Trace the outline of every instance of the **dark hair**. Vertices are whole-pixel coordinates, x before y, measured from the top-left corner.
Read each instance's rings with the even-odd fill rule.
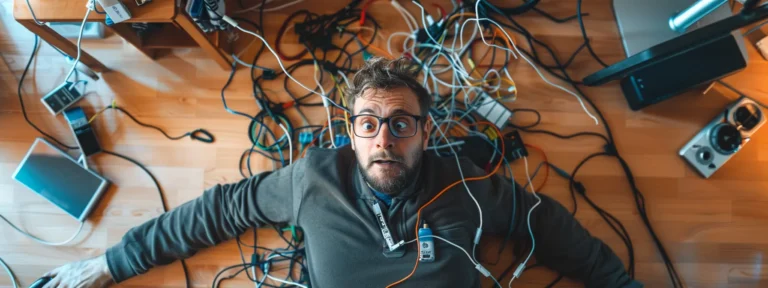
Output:
[[[367,89],[379,89],[386,90],[403,87],[406,87],[413,91],[419,103],[420,107],[421,116],[426,117],[432,102],[432,97],[427,91],[416,79],[419,70],[417,65],[413,65],[408,59],[402,58],[391,60],[378,57],[373,57],[364,63],[363,67],[354,75],[351,85],[346,89],[345,93],[346,101],[351,110],[354,106],[355,100],[363,95]]]

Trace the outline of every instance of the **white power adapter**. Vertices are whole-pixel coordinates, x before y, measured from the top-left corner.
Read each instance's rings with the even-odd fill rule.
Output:
[[[122,22],[131,18],[131,14],[125,5],[119,0],[97,0],[112,21],[114,23],[118,23]]]
[[[764,59],[768,60],[768,36],[760,40],[756,43],[756,46],[762,55]]]

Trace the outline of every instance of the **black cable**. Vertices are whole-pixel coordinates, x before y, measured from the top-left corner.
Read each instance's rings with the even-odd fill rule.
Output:
[[[583,19],[581,10],[582,6],[582,0],[577,0],[577,14],[576,14],[582,35],[585,41],[585,45],[587,49],[594,59],[600,64],[604,67],[607,67],[608,65],[600,59],[593,49],[588,38]]]
[[[171,136],[162,129],[156,126],[149,124],[144,123],[140,121],[136,118],[130,113],[122,107],[109,105],[107,108],[114,109],[120,111],[126,115],[132,120],[140,126],[153,129],[163,134],[167,139],[172,140],[179,140],[189,136],[193,140],[195,140],[207,143],[213,143],[215,139],[211,133],[204,129],[197,129],[193,131],[187,132],[182,135],[178,136]],[[204,137],[199,136],[202,134]]]
[[[162,189],[158,181],[154,175],[144,166],[137,161],[131,158],[121,154],[103,149],[102,152],[106,154],[114,156],[125,160],[130,162],[134,164],[144,171],[151,179],[156,187],[160,198],[163,209],[163,211],[167,213],[169,210],[167,202]],[[184,273],[186,287],[191,287],[188,274],[188,269],[186,264],[184,260],[180,258],[180,260]]]
[[[540,1],[541,0],[527,0],[527,1],[519,6],[515,7],[505,8],[499,7],[500,10],[504,12],[505,15],[517,15],[522,14],[533,9]]]
[[[601,112],[591,100],[591,99],[585,96],[578,86],[578,82],[571,79],[568,74],[562,66],[552,50],[544,43],[537,40],[521,26],[514,21],[509,15],[505,15],[492,5],[485,0],[483,4],[502,15],[506,19],[518,27],[509,26],[505,24],[500,24],[511,29],[516,32],[524,35],[532,43],[538,44],[546,49],[556,63],[562,75],[555,73],[550,69],[544,67],[545,71],[571,84],[579,95],[581,95],[594,110],[603,123],[607,137],[604,136],[608,143],[605,148],[622,163],[624,169],[636,200],[637,208],[646,227],[651,235],[658,250],[664,260],[666,266],[674,287],[682,287],[683,285],[677,273],[662,244],[657,238],[647,218],[647,214],[644,207],[644,198],[634,182],[634,180],[631,176],[631,171],[619,154],[615,147],[612,134],[609,126]],[[536,57],[532,57],[534,62],[541,64],[541,60]],[[520,49],[523,54],[530,55],[526,50]]]
[[[22,114],[26,122],[37,131],[44,136],[50,140],[54,142],[60,146],[70,150],[78,149],[78,146],[73,146],[67,145],[57,139],[44,131],[36,125],[30,120],[26,111],[25,106],[22,95],[23,82],[27,74],[38,49],[39,37],[35,34],[33,48],[30,57],[20,77],[17,89],[17,93],[21,107]]]
[[[562,18],[558,18],[538,8],[534,7],[532,10],[547,18],[556,23],[560,23],[560,24],[568,22],[578,18],[579,15],[577,14],[570,16]],[[587,16],[589,16],[589,13],[585,13],[581,14],[582,17]]]
[[[541,122],[541,115],[539,111],[535,109],[525,108],[517,108],[511,110],[513,117],[515,116],[513,115],[523,112],[532,113],[536,116],[536,120],[532,123],[527,125],[524,125],[520,126],[513,123],[512,124],[512,119],[509,120],[510,124],[517,129],[528,129],[536,126],[540,124]]]

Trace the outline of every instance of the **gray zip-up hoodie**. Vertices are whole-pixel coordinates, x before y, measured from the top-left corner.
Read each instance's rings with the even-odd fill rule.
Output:
[[[354,153],[348,146],[336,150],[310,149],[306,157],[285,168],[260,174],[233,184],[216,185],[197,198],[127,232],[122,241],[108,250],[106,255],[109,268],[115,281],[120,282],[145,272],[150,268],[194,255],[197,251],[233,238],[254,226],[289,224],[301,227],[304,232],[311,286],[323,288],[352,287],[385,287],[409,274],[418,258],[416,242],[389,253],[372,207],[378,201],[360,175]],[[620,259],[601,241],[591,236],[559,203],[541,194],[542,203],[533,211],[530,222],[536,242],[535,254],[537,261],[569,277],[584,281],[588,287],[642,287],[638,282],[630,280]],[[380,204],[395,242],[415,239],[417,210],[448,185],[460,179],[455,159],[438,157],[425,152],[417,180],[393,199],[390,207]],[[526,219],[527,213],[537,200],[519,186],[499,176],[493,176],[484,180],[466,182],[482,209],[483,233],[503,235],[512,228],[512,240],[530,241]],[[463,185],[456,185],[422,211],[420,224],[428,223],[434,235],[446,238],[470,252],[479,220],[478,210]],[[398,287],[480,287],[480,275],[463,251],[435,238],[435,261],[420,263],[413,276]],[[482,176],[487,174],[468,160],[462,160],[461,167],[466,178]]]

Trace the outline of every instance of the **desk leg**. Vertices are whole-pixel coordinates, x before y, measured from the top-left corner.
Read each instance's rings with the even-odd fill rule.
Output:
[[[74,59],[77,55],[77,46],[47,26],[38,25],[32,20],[20,20],[19,23],[51,45],[57,48]],[[81,51],[80,61],[91,69],[97,72],[103,72],[108,71],[108,68],[85,51]]]
[[[200,47],[215,61],[225,70],[230,70],[231,66],[232,60],[210,41],[203,31],[182,11],[175,16],[174,20]]]
[[[142,47],[142,41],[131,27],[129,26],[130,24],[123,23],[120,23],[109,26],[105,26],[109,29],[120,36],[144,54],[151,59],[155,58],[156,54],[154,49],[147,49]]]

